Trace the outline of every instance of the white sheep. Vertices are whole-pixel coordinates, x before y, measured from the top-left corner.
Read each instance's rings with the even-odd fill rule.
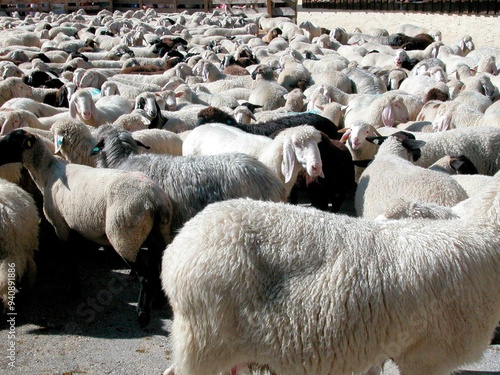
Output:
[[[28,98],[32,96],[32,88],[23,82],[22,78],[16,77],[10,77],[0,81],[0,106],[1,106],[10,99],[20,97],[28,97]]]
[[[0,299],[2,303],[4,313],[16,311],[15,298],[16,290],[20,289],[23,277],[28,280],[27,287],[34,283],[37,268],[34,259],[34,252],[38,249],[39,215],[33,197],[16,184],[0,178],[0,220],[2,224],[0,228]]]
[[[143,148],[141,150],[142,153],[148,153],[165,154],[177,156],[182,155],[182,146],[183,142],[178,134],[164,129],[146,129],[142,130],[133,131],[132,136],[135,140],[148,147],[147,149]]]
[[[137,309],[139,324],[143,327],[149,323],[152,299],[158,291],[159,281],[158,267],[163,250],[170,239],[170,226],[172,218],[172,205],[166,193],[142,173],[133,173],[109,169],[99,169],[77,164],[68,164],[56,158],[39,138],[19,128],[0,139],[0,165],[11,163],[22,162],[27,169],[43,195],[43,207],[45,215],[56,231],[58,237],[64,242],[71,241],[73,230],[88,240],[103,246],[112,246],[136,273],[141,283],[141,287]],[[145,244],[148,248],[149,266],[144,265],[140,249]]]
[[[414,163],[425,168],[436,162],[439,159],[447,155],[467,155],[480,174],[489,175],[494,175],[500,168],[500,154],[498,151],[500,148],[500,128],[491,126],[480,126],[469,128],[459,128],[437,133],[414,133],[417,139],[422,140],[426,142],[422,149],[422,156]]]
[[[359,180],[355,195],[355,207],[357,215],[369,219],[373,219],[384,214],[384,210],[391,206],[400,199],[405,198],[411,200],[416,200],[450,207],[469,197],[460,185],[447,174],[416,166],[409,160],[417,161],[420,154],[420,148],[426,143],[408,138],[408,132],[400,136],[378,137],[379,142],[383,142],[380,146],[374,159],[362,173]]]
[[[241,199],[212,204],[186,224],[166,250],[162,264],[162,285],[172,304],[174,317],[171,333],[173,349],[173,366],[165,371],[165,375],[217,374],[221,372],[236,374],[249,363],[267,365],[277,374],[329,374],[344,375],[359,374],[392,358],[402,374],[448,374],[464,364],[477,361],[487,348],[500,316],[500,239],[497,234],[500,230],[500,177],[487,192],[471,199],[462,211],[463,217],[452,220],[399,220],[380,222],[327,213],[298,206]]]
[[[92,150],[96,143],[95,139],[91,133],[91,127],[76,119],[67,117],[69,118],[57,120],[51,127],[51,134],[54,145],[55,145],[54,154],[61,156],[70,163],[79,164],[95,167],[95,156],[91,155]]]
[[[403,97],[391,93],[387,95],[361,95],[351,97],[345,111],[344,120],[344,127],[349,128],[359,120],[367,121],[376,128],[384,127],[392,127],[400,123],[405,123],[411,119],[408,108]]]
[[[355,181],[358,182],[361,175],[368,163],[372,161],[378,149],[378,146],[366,140],[367,137],[371,137],[380,136],[380,134],[374,126],[361,120],[356,122],[349,128],[345,128],[339,132],[343,133],[340,141],[344,142],[351,153],[355,166]]]
[[[320,132],[311,126],[304,125],[286,129],[282,131],[273,139],[267,137],[247,133],[242,130],[222,124],[214,123],[199,126],[192,130],[184,140],[182,148],[183,155],[211,155],[229,152],[242,152],[254,156],[272,170],[284,182],[288,196],[297,178],[299,171],[303,168],[312,179],[323,175],[321,158],[319,153],[318,144],[320,140]]]
[[[70,97],[69,110],[70,117],[79,119],[86,124],[95,127],[107,123],[112,123],[122,115],[131,112],[133,108],[131,101],[119,95],[107,96],[100,98],[95,104],[90,92],[85,89],[79,89]]]
[[[151,121],[146,112],[142,109],[134,109],[133,111],[127,114],[121,115],[118,119],[113,122],[113,124],[121,127],[125,130],[132,132],[144,129],[148,129],[151,123]]]
[[[28,111],[38,118],[43,117],[48,117],[67,112],[69,110],[66,108],[59,108],[43,103],[34,100],[30,98],[24,97],[17,97],[9,100],[4,103],[1,108],[4,109],[8,108],[13,109],[18,109]]]

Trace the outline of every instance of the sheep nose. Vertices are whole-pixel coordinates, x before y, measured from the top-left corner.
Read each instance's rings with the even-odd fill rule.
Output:
[[[322,174],[322,165],[318,163],[310,166],[310,170],[309,174],[313,177],[314,177],[318,176]]]

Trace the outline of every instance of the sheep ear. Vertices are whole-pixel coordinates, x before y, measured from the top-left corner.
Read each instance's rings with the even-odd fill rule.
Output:
[[[438,132],[442,132],[448,130],[451,124],[451,122],[448,116],[442,115],[434,119],[432,123],[433,129]]]
[[[98,121],[98,112],[93,99],[91,99],[90,105],[91,109],[92,117],[95,121]]]
[[[77,112],[76,105],[74,100],[70,99],[69,106],[69,114],[71,118],[76,118],[77,114]]]
[[[424,145],[425,147],[426,142],[422,140],[410,139],[406,139],[405,141],[405,145],[409,146],[407,148],[412,150],[421,149]]]
[[[385,127],[392,127],[394,124],[394,112],[391,104],[389,104],[385,106],[382,112],[382,121]]]
[[[288,183],[291,179],[294,167],[295,160],[295,156],[294,149],[292,144],[289,140],[285,140],[283,147],[283,159],[281,167],[281,171],[285,179],[285,183]]]
[[[59,134],[55,134],[54,137],[54,141],[55,147],[54,154],[55,154],[59,153],[62,147],[64,137],[63,136]]]
[[[454,159],[450,161],[450,166],[456,171],[457,171],[465,164],[464,161],[456,159]]]
[[[339,129],[338,132],[342,134],[343,132],[343,134],[340,140],[341,142],[346,143],[350,137],[351,129],[349,128],[342,128],[344,129]]]

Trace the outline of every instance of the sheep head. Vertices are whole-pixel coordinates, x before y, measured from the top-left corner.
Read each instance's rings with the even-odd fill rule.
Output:
[[[324,177],[322,169],[322,162],[318,146],[318,144],[321,140],[321,133],[313,127],[309,125],[303,125],[296,127],[287,129],[278,134],[276,138],[283,137],[283,162],[281,168],[282,173],[285,178],[285,184],[291,180],[296,169],[296,161],[303,167],[307,174],[306,178],[309,183],[318,177]]]
[[[6,164],[19,162],[23,162],[23,155],[24,151],[32,148],[38,139],[36,136],[22,129],[16,129],[0,139],[0,166]]]

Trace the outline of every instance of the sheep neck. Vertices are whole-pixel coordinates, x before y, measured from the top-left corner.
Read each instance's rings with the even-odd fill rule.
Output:
[[[44,188],[47,184],[51,175],[48,171],[59,167],[59,165],[66,165],[53,156],[48,148],[42,140],[37,139],[32,148],[23,152],[23,164],[28,170],[35,183],[41,192],[43,192]]]

